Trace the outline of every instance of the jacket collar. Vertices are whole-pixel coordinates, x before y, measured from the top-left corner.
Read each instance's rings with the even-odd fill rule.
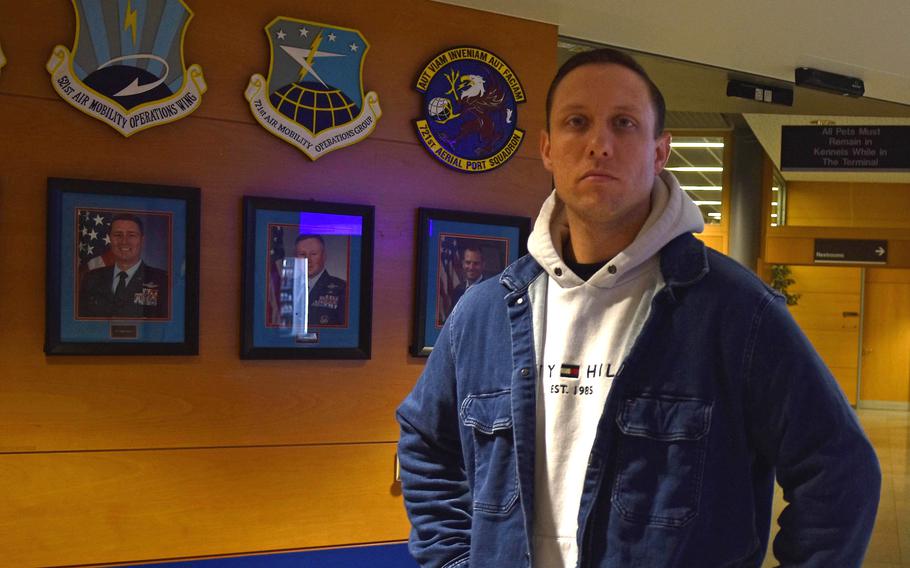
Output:
[[[691,286],[702,279],[709,271],[706,246],[690,233],[684,233],[671,241],[660,250],[660,265],[662,274],[672,297],[674,288]],[[514,294],[521,294],[527,289],[531,282],[543,272],[543,268],[529,255],[525,255],[507,267],[500,277],[501,284]]]
[[[660,252],[660,259],[661,271],[665,281],[670,288],[690,286],[701,280],[709,271],[706,248],[704,244],[690,233],[686,233],[671,240]]]

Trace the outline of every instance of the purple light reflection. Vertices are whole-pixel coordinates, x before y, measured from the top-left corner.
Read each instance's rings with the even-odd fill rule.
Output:
[[[305,212],[300,212],[299,220],[299,224],[302,229],[305,228],[306,233],[310,234],[325,235],[353,235],[358,236],[362,235],[362,218],[359,216],[352,216],[327,213]]]

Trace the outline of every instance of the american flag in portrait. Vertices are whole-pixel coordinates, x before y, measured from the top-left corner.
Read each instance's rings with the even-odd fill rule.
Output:
[[[267,324],[281,324],[281,315],[280,295],[282,275],[280,269],[280,261],[285,258],[284,237],[284,227],[280,225],[269,225],[270,234],[269,241],[269,273],[267,293],[267,312],[266,317]]]
[[[78,217],[77,228],[78,233],[76,241],[78,245],[79,273],[80,278],[88,271],[107,266],[113,264],[114,260],[110,247],[110,230],[113,212],[94,209],[85,209],[77,208],[76,213]]]
[[[440,241],[438,283],[437,287],[438,293],[436,326],[440,328],[447,318],[453,307],[455,289],[461,282],[461,257],[457,238],[441,234]]]

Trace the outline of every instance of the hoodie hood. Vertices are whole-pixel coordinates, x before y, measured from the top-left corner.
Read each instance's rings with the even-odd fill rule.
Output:
[[[614,287],[636,276],[643,269],[646,262],[654,257],[663,246],[679,235],[690,232],[702,232],[704,228],[702,215],[698,207],[681,188],[677,180],[671,173],[664,170],[655,179],[651,192],[651,211],[633,242],[613,258],[608,260],[603,267],[588,280],[587,284],[602,288]],[[569,238],[569,231],[565,206],[554,190],[543,204],[528,242],[528,251],[556,282],[563,288],[580,286],[587,283],[572,272],[563,260],[563,249]],[[607,267],[613,267],[612,272]]]

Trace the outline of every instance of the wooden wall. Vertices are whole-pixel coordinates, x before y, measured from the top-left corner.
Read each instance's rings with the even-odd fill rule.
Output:
[[[796,283],[790,291],[804,294],[797,306],[790,309],[792,313],[832,371],[851,402],[891,405],[910,405],[910,312],[908,278],[910,263],[910,184],[808,182],[789,182],[787,186],[786,226],[767,228],[763,254],[766,264],[791,264]],[[888,240],[888,268],[867,268],[864,278],[860,265],[839,267],[813,265],[814,241],[818,238],[864,239]],[[859,356],[860,342],[859,318],[846,317],[842,314],[861,311],[862,305],[862,361]],[[857,365],[861,365],[860,394],[857,402]]]
[[[884,407],[893,406],[886,403],[897,403],[910,410],[910,269],[875,269],[867,269],[865,287],[866,292],[865,321],[863,340],[863,368],[861,390],[861,400],[866,401],[885,402]]]
[[[412,321],[416,208],[422,206],[533,216],[549,190],[549,178],[537,157],[537,134],[542,127],[545,90],[556,66],[555,27],[419,0],[306,3],[272,0],[249,2],[188,1],[195,14],[186,37],[185,62],[201,64],[209,89],[195,114],[171,125],[152,128],[125,140],[111,128],[76,111],[55,94],[44,66],[55,43],[72,47],[75,30],[73,7],[64,0],[0,1],[0,43],[10,63],[0,72],[0,425],[0,565],[25,566],[125,562],[401,540],[409,530],[392,474],[397,429],[392,412],[419,375],[424,361],[407,356]],[[193,357],[47,357],[43,355],[46,178],[52,176],[198,186],[202,195],[200,354]],[[272,196],[376,205],[373,338],[371,361],[239,361],[241,196]],[[370,139],[310,162],[299,151],[265,132],[254,120],[242,94],[251,75],[268,71],[269,53],[263,25],[280,15],[359,29],[372,45],[364,66],[364,87],[377,91],[384,114]],[[412,85],[421,66],[436,53],[454,45],[480,45],[505,59],[518,73],[529,98],[519,109],[519,126],[529,134],[517,157],[494,173],[473,176],[450,171],[429,157],[417,140],[412,121],[418,117],[421,98]]]
[[[795,226],[862,227],[910,229],[910,184],[897,184],[850,182],[839,183],[819,182],[788,182],[787,187],[787,224]]]
[[[861,295],[862,288],[861,269],[852,267],[792,266],[792,277],[796,282],[788,291],[801,295],[797,305],[790,308],[792,315],[832,372],[851,404],[856,404],[858,351]]]

